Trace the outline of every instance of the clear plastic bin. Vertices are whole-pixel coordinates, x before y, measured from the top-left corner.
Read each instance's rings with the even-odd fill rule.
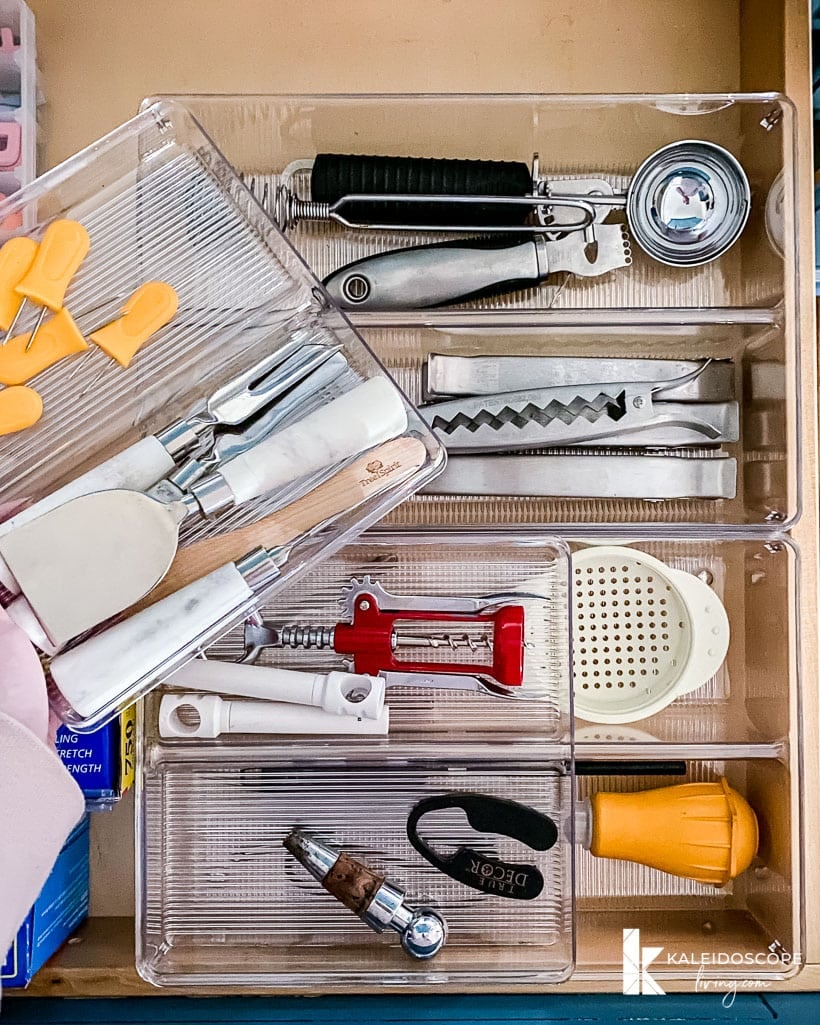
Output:
[[[787,99],[763,93],[690,96],[187,96],[183,98],[272,215],[283,213],[277,194],[284,168],[322,153],[469,158],[526,162],[538,151],[541,174],[563,176],[605,175],[622,189],[645,156],[672,142],[692,138],[719,143],[738,157],[751,182],[751,214],[738,242],[717,260],[698,267],[670,267],[649,258],[633,243],[633,264],[600,277],[553,276],[537,288],[449,307],[382,312],[346,311],[352,322],[366,330],[372,346],[410,395],[421,397],[423,363],[428,353],[681,358],[725,357],[734,360],[740,416],[740,440],[719,446],[734,464],[723,467],[734,485],[721,497],[649,500],[601,495],[577,499],[532,495],[520,480],[511,494],[446,492],[447,473],[430,495],[420,495],[394,514],[393,525],[417,527],[543,526],[570,531],[581,525],[724,525],[762,532],[789,528],[800,515],[799,363],[793,288],[796,233],[794,218],[794,115]],[[332,222],[303,220],[286,232],[319,277],[373,252],[437,241],[440,234],[354,229]],[[309,168],[293,171],[292,183],[301,197],[309,197]],[[775,189],[779,198],[780,221],[767,225],[767,198]],[[716,445],[680,450],[703,458],[717,454]]]
[[[773,308],[790,299],[787,290],[794,263],[794,112],[787,98],[773,93],[708,95],[549,95],[235,96],[186,96],[183,101],[201,121],[231,162],[249,178],[272,212],[281,173],[296,161],[309,161],[319,153],[458,158],[528,162],[538,153],[541,174],[563,178],[585,175],[608,178],[617,189],[623,189],[643,161],[662,146],[684,139],[698,139],[724,146],[742,163],[752,190],[751,216],[738,244],[715,262],[694,268],[666,267],[632,247],[633,265],[600,278],[565,279],[505,297],[467,303],[466,309],[557,311],[592,309]],[[321,278],[344,263],[371,253],[440,239],[425,232],[361,231],[333,223],[301,221],[290,233],[295,245]],[[780,174],[783,182],[783,258],[772,245],[765,224],[766,197]],[[298,171],[294,182],[301,197],[310,198],[304,183],[307,173]],[[448,314],[429,311],[432,320]]]
[[[551,817],[563,834],[571,832],[571,777],[560,763],[517,768],[506,762],[434,765],[341,763],[337,758],[291,753],[283,764],[278,747],[236,749],[217,764],[170,759],[157,761],[146,773],[139,824],[145,865],[138,899],[137,966],[142,976],[158,985],[248,985],[286,987],[523,981],[560,982],[571,974],[574,951],[572,844],[564,839],[546,852],[527,852],[546,880],[542,894],[530,901],[505,900],[466,888],[423,861],[411,848],[406,838],[406,816],[420,799],[452,790],[454,781],[479,793],[519,801]],[[408,893],[409,904],[433,906],[445,914],[449,931],[447,944],[432,962],[415,961],[402,950],[394,933],[375,935],[322,889],[282,847],[282,840],[296,826],[311,830],[318,838],[361,859]],[[520,844],[477,839],[460,813],[451,813],[435,827],[448,846],[462,840],[502,859],[516,858]]]
[[[0,157],[0,194],[8,196],[33,180],[36,174],[38,81],[34,15],[23,0],[1,0],[0,5],[0,28],[8,29],[12,32],[11,46],[4,45],[0,51]],[[14,214],[12,220],[2,225],[2,230],[15,229]]]
[[[130,295],[146,281],[162,280],[174,287],[180,302],[176,316],[146,343],[126,370],[95,345],[49,367],[29,382],[43,400],[43,417],[25,432],[0,438],[0,492],[5,499],[37,502],[111,456],[193,414],[213,392],[279,350],[291,352],[290,367],[308,353],[335,353],[305,394],[285,390],[283,404],[297,394],[272,435],[378,376],[385,405],[362,397],[363,430],[347,449],[270,492],[182,528],[181,544],[233,530],[315,494],[316,487],[359,458],[370,458],[349,492],[311,508],[279,555],[280,570],[247,578],[230,601],[231,587],[214,589],[214,613],[192,627],[177,604],[140,612],[63,652],[52,661],[52,700],[64,720],[74,728],[91,729],[131,703],[167,673],[246,615],[258,601],[375,522],[440,469],[444,456],[440,446],[342,315],[327,306],[310,273],[190,115],[176,104],[164,103],[151,108],[19,192],[0,207],[0,217],[18,213],[35,237],[58,217],[79,220],[90,234],[91,250],[70,285],[65,302],[85,336],[117,315]],[[383,441],[415,438],[413,459],[385,465],[378,458]],[[113,484],[140,491],[177,468],[165,465],[150,481]],[[31,302],[19,327],[29,331],[39,308]],[[302,439],[298,465],[305,467],[306,439]],[[355,417],[333,427],[334,443],[342,430]],[[58,660],[72,668],[57,680]],[[145,616],[155,617],[145,644]],[[160,619],[167,624],[160,644],[156,630]],[[114,665],[127,648],[128,665]],[[203,438],[189,454],[202,455]]]

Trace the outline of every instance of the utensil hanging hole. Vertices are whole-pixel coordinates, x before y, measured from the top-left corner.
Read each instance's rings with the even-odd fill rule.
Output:
[[[178,705],[173,711],[172,716],[172,724],[177,734],[182,736],[187,735],[193,736],[198,734],[202,724],[201,715],[197,707],[188,703]]]
[[[372,683],[369,681],[357,681],[352,683],[342,692],[345,700],[352,704],[357,704],[363,702],[372,693]]]

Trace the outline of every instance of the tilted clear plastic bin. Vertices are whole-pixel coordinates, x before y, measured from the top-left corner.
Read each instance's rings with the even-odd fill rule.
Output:
[[[48,340],[34,339],[30,358],[40,362],[25,394],[42,399],[43,415],[32,427],[0,439],[0,493],[5,501],[35,504],[0,526],[0,549],[37,524],[35,514],[75,496],[107,490],[144,492],[197,456],[206,471],[235,469],[233,484],[214,501],[203,476],[200,508],[183,510],[179,487],[158,498],[191,526],[182,526],[181,544],[231,531],[275,513],[275,541],[260,538],[209,568],[229,567],[200,585],[196,566],[175,583],[205,588],[191,605],[188,590],[134,613],[141,591],[109,614],[127,607],[133,614],[86,639],[72,635],[73,647],[63,651],[35,614],[20,613],[40,649],[50,653],[52,700],[66,723],[85,730],[105,721],[249,612],[258,601],[372,524],[442,467],[443,450],[346,320],[328,305],[308,270],[189,113],[173,103],[161,102],[18,192],[0,208],[0,216],[19,212],[34,239],[58,221],[79,221],[90,237],[90,251],[67,289],[66,308],[78,324],[73,354],[54,362]],[[138,350],[127,369],[95,343],[94,331],[129,309],[134,291],[152,280],[169,284],[179,300],[176,315]],[[67,608],[83,604],[92,585],[82,572],[47,589]],[[0,372],[9,383],[11,361],[41,309],[30,301],[17,328],[25,332],[0,352]],[[122,583],[121,557],[135,552],[130,534],[112,557],[110,580]],[[5,576],[7,608],[20,607],[14,573]],[[91,546],[101,538],[72,534],[61,547]],[[146,557],[155,537],[148,531],[132,541]],[[215,424],[222,432],[215,462],[208,452]]]

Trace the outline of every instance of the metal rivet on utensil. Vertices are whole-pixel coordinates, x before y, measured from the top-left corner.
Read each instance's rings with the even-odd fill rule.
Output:
[[[371,288],[369,279],[363,275],[359,274],[351,274],[345,278],[342,284],[342,291],[345,298],[352,303],[359,303],[363,302],[368,298]]]

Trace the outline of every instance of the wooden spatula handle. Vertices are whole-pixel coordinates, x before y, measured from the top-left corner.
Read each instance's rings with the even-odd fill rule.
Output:
[[[206,539],[179,550],[169,571],[159,585],[128,611],[139,611],[220,566],[238,559],[257,546],[272,547],[285,544],[329,518],[341,514],[409,476],[422,465],[426,457],[425,445],[417,438],[403,437],[385,443],[349,465],[308,494],[282,509],[254,523],[225,535]]]

